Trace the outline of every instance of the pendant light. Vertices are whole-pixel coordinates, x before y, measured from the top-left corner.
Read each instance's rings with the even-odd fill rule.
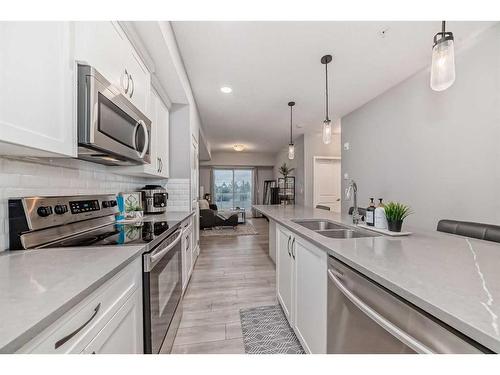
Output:
[[[332,126],[331,121],[329,117],[329,111],[328,80],[328,65],[332,60],[332,55],[326,55],[321,58],[321,63],[325,65],[325,119],[323,123],[323,128],[322,132],[323,136],[323,144],[327,144],[331,143],[332,133]]]
[[[293,141],[293,126],[292,128],[293,120],[293,116],[292,111],[293,107],[295,104],[296,103],[292,101],[288,103],[288,105],[290,108],[290,142],[288,148],[288,158],[291,160],[293,160],[295,155],[295,151]]]
[[[446,24],[446,21],[442,21],[442,31],[437,33],[434,37],[434,41],[432,53],[432,62],[430,84],[433,91],[442,91],[447,89],[454,83],[455,79],[454,47],[454,37],[452,32],[446,32],[445,28]]]

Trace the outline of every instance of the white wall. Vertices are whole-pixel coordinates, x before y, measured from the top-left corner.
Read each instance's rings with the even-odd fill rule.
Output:
[[[249,167],[258,166],[273,166],[275,161],[275,154],[271,153],[257,152],[247,152],[225,151],[212,151],[210,161],[206,161],[200,162],[200,165],[205,166],[251,166]]]
[[[312,206],[313,202],[314,186],[313,188],[314,178],[313,174],[314,164],[314,156],[330,156],[341,157],[341,136],[337,133],[332,134],[332,142],[326,146],[323,142],[321,130],[316,132],[309,132],[305,134],[304,141],[304,182],[305,180],[304,189],[304,204],[307,206]],[[341,125],[340,120],[337,120],[333,128],[336,129],[340,129]],[[332,178],[340,178],[340,176],[332,176]]]
[[[166,180],[159,180],[134,177],[115,174],[116,167],[111,168],[106,166],[74,159],[42,159],[35,161],[6,158],[0,158],[0,251],[8,248],[8,199],[12,197],[59,195],[96,194],[103,194],[135,191],[147,184],[158,184],[165,185]]]
[[[500,25],[481,34],[467,48],[456,52],[456,83],[445,92],[433,92],[429,86],[429,69],[422,71],[353,112],[342,119],[342,143],[350,142],[351,150],[342,152],[342,169],[358,182],[360,205],[366,206],[370,197],[401,201],[412,206],[416,213],[408,219],[408,223],[422,228],[435,229],[438,220],[444,218],[500,224],[500,201],[499,196],[500,170]],[[345,211],[351,202],[343,202]]]

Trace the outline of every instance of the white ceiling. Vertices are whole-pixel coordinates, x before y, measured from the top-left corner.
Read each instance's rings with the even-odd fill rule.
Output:
[[[214,22],[182,21],[172,23],[197,103],[205,132],[213,150],[229,150],[235,143],[244,143],[249,150],[275,152],[287,145],[289,134],[289,100],[295,100],[294,124],[303,125],[301,129],[294,127],[294,133],[299,134],[308,129],[320,129],[324,116],[324,66],[319,62],[322,55],[333,54],[333,62],[329,67],[331,119],[338,119],[430,64],[432,39],[441,26],[439,21],[411,22],[362,22],[358,21],[302,22]],[[457,49],[469,38],[491,26],[493,22],[456,22],[448,22],[447,30],[454,32]],[[226,85],[232,87],[232,94],[221,94],[220,87]],[[387,28],[386,36],[382,38],[378,32]]]

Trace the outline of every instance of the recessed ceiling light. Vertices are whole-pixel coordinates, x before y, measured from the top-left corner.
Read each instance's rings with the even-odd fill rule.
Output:
[[[226,93],[227,94],[232,92],[232,88],[227,86],[224,86],[220,88],[220,90],[222,93]]]
[[[245,148],[246,147],[242,144],[235,144],[233,147],[234,150],[239,152],[244,150]]]

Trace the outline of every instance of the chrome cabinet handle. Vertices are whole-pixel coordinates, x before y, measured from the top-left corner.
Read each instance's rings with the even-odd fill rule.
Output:
[[[343,295],[368,317],[377,323],[389,333],[414,350],[419,353],[432,354],[431,350],[411,336],[389,321],[382,316],[364,302],[346,287],[343,284],[331,269],[328,270],[328,275],[330,279]]]
[[[158,164],[157,168],[157,172],[160,173],[161,169],[160,168],[160,159],[161,158],[157,157],[157,166]]]
[[[129,77],[131,84],[131,88],[130,92],[129,97],[132,98],[135,90],[135,85],[132,75],[129,75]]]
[[[70,334],[59,340],[55,343],[55,349],[57,349],[63,345],[72,338],[76,335],[83,329],[95,318],[99,311],[101,306],[101,303],[97,303],[99,304],[94,308],[94,312],[90,318],[82,325]]]
[[[160,171],[159,171],[161,174],[163,167],[163,163],[161,157],[159,158],[160,166]]]
[[[130,86],[130,77],[127,70],[125,69],[121,77],[120,82],[125,94],[127,94],[129,90]],[[125,79],[126,81],[126,87],[125,84]]]
[[[287,247],[288,255],[291,256],[290,249],[290,244],[291,236],[289,236],[288,241]]]
[[[295,242],[295,238],[294,236],[291,246],[291,250],[293,259],[295,259],[295,248],[294,246]]]

